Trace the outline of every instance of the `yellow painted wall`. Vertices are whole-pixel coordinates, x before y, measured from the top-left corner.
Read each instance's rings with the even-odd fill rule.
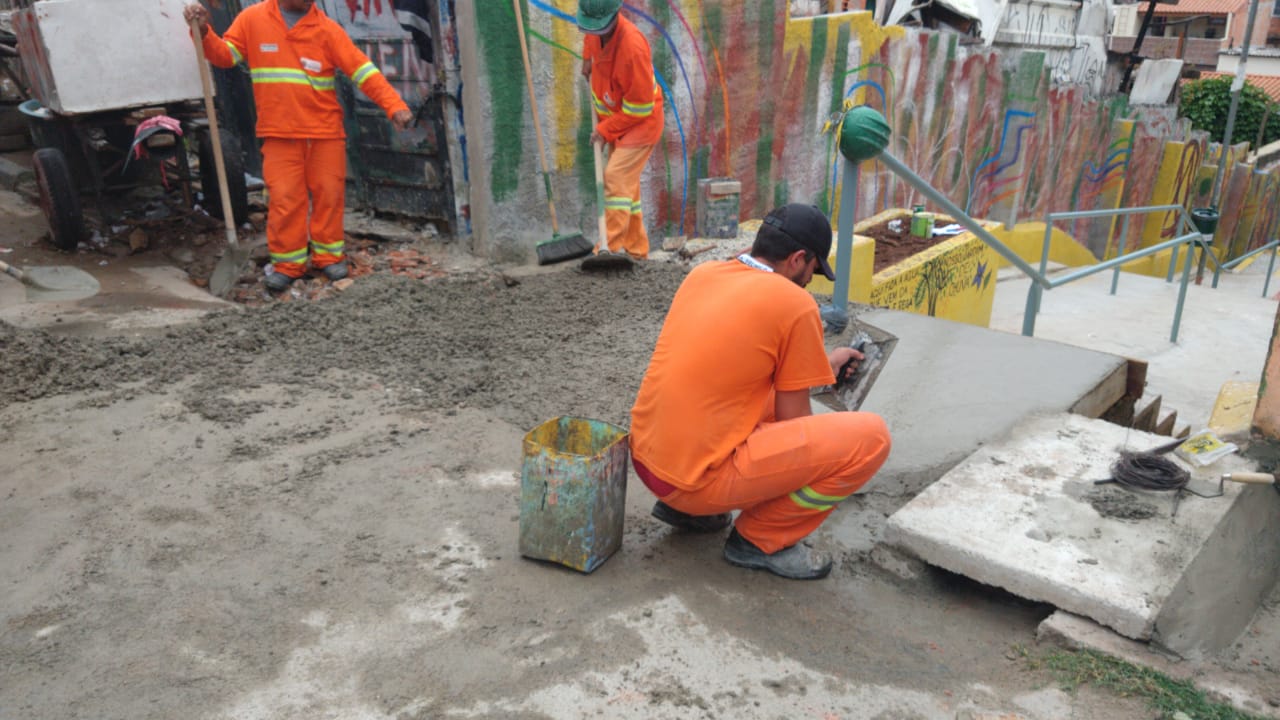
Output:
[[[1008,246],[1020,257],[1029,263],[1034,264],[1040,261],[1044,243],[1045,224],[1041,222],[1027,222],[1007,229],[1002,225],[996,225],[988,228],[992,235]],[[1090,251],[1067,233],[1054,226],[1050,240],[1049,261],[1072,267],[1082,267],[1099,262]],[[998,268],[1011,264],[997,253]]]
[[[870,302],[874,261],[875,241],[871,238],[854,234],[849,277],[849,301],[866,304]],[[813,294],[831,295],[834,291],[834,283],[817,274],[806,288]],[[833,271],[837,270],[835,246],[833,240],[833,250],[828,259]]]
[[[983,326],[989,325],[994,295],[997,252],[967,231],[876,274],[870,278],[870,296],[867,301],[874,305]],[[887,220],[900,217],[909,223],[910,211],[892,208],[862,221],[855,226],[855,233]],[[874,251],[874,241],[864,237],[863,247]],[[854,262],[855,273],[862,267],[870,268],[873,264]],[[810,291],[819,292],[816,282],[809,286]],[[853,276],[854,286],[864,283]],[[939,217],[938,222],[950,222],[949,218]],[[989,230],[995,223],[983,223]]]

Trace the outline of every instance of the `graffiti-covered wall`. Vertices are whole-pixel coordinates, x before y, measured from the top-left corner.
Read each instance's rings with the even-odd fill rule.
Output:
[[[643,209],[652,241],[693,232],[697,179],[724,176],[740,181],[742,217],[759,217],[782,201],[812,202],[831,212],[841,181],[833,134],[823,131],[848,103],[865,103],[883,111],[893,128],[891,151],[973,215],[1005,223],[1043,219],[1047,212],[1207,200],[1205,163],[1216,155],[1202,136],[1174,117],[1174,107],[1131,107],[1123,97],[1096,97],[1099,69],[1071,73],[1052,50],[1012,47],[1000,41],[994,49],[956,34],[879,26],[867,11],[794,18],[786,0],[628,0],[624,11],[650,40],[658,82],[667,101],[665,134],[642,180]],[[477,61],[465,79],[470,86],[466,102],[473,208],[477,209],[477,250],[498,258],[527,260],[535,242],[551,235],[513,4],[507,0],[494,0],[459,9],[459,27],[471,27]],[[560,224],[595,237],[589,92],[580,71],[581,36],[572,20],[577,0],[521,0],[543,137]],[[1272,221],[1244,220],[1246,204],[1262,213],[1277,184],[1242,166],[1227,174],[1223,220],[1243,248],[1271,230]],[[919,199],[875,162],[862,165],[856,214],[862,218],[889,207],[909,207]],[[1097,219],[1062,227],[1101,255],[1119,245],[1121,228]],[[1169,232],[1165,218],[1150,218],[1125,225],[1127,248]]]

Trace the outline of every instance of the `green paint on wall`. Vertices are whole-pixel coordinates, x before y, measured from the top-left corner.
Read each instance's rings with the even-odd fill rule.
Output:
[[[769,183],[772,172],[772,163],[774,143],[774,136],[772,130],[762,127],[760,136],[756,144],[756,171],[755,175],[757,180],[756,205],[763,210],[768,201]],[[762,110],[762,116],[766,118],[772,117],[773,109],[772,103],[767,103]]]
[[[666,79],[674,93],[676,80],[680,77],[676,70],[675,62],[669,44],[663,39],[657,39],[651,42],[652,55],[655,68],[662,77]],[[672,18],[669,6],[664,3],[659,3],[652,10],[652,14],[661,27],[668,28],[672,27]],[[695,138],[699,129],[692,129]]]
[[[1043,52],[1028,52],[1023,53],[1019,58],[1017,71],[1013,74],[1012,81],[1009,85],[1009,101],[1019,107],[1035,104],[1039,99],[1039,90],[1042,78],[1046,71]]]
[[[784,178],[774,186],[774,198],[773,207],[778,207],[786,204],[790,202],[790,193],[788,180]]]
[[[690,170],[691,174],[690,181],[691,188],[696,185],[696,179],[708,178],[709,157],[711,149],[708,145],[694,149]]]
[[[594,206],[595,197],[594,154],[590,139],[593,128],[593,118],[589,91],[584,83],[580,83],[578,93],[579,121],[575,137],[575,163],[577,170],[577,184],[582,197],[592,199],[586,205]]]
[[[512,196],[519,184],[519,172],[523,153],[522,130],[525,113],[525,92],[522,57],[511,8],[496,2],[476,3],[477,28],[483,55],[493,120],[493,136],[495,144],[490,175],[492,199],[502,201]]]
[[[805,97],[815,100],[806,110],[808,114],[807,121],[809,127],[819,127],[818,118],[819,111],[816,101],[818,97],[818,86],[821,78],[826,50],[828,34],[828,22],[821,20],[816,20],[812,22],[809,62],[806,73],[805,92]]]
[[[773,55],[774,50],[776,26],[774,21],[776,10],[775,0],[760,0],[758,14],[755,22],[759,30],[758,44],[759,52],[757,56],[765,67],[774,61]]]
[[[848,51],[850,27],[847,23],[841,25],[837,31],[837,36],[835,50],[835,55],[832,66],[835,70],[831,77],[831,100],[829,112],[833,114],[841,111],[844,98],[844,88],[845,80],[848,76]]]
[[[725,40],[722,33],[723,19],[721,9],[718,4],[707,4],[703,9],[702,42],[707,54],[708,72],[718,77],[719,70],[711,53],[711,47],[717,47]],[[713,77],[707,77],[705,112],[706,121],[713,130],[709,142],[715,143],[717,137],[723,137],[723,129],[725,125],[725,106],[729,99],[725,97],[720,83],[715,81]],[[724,168],[729,159],[721,159],[720,167]]]

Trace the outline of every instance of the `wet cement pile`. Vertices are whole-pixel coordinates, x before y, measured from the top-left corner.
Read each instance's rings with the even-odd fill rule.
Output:
[[[390,402],[445,412],[462,407],[491,409],[504,419],[525,428],[560,414],[584,415],[624,425],[667,307],[686,271],[679,266],[651,263],[632,272],[602,276],[584,274],[572,268],[513,280],[498,275],[424,283],[394,276],[370,276],[333,299],[312,303],[284,303],[247,310],[222,312],[152,337],[91,339],[65,337],[0,325],[0,404],[83,390],[112,390],[133,382],[158,391],[189,377],[196,381],[187,401],[202,407],[202,413],[228,424],[260,409],[254,402],[226,399],[267,383],[296,388],[298,393],[330,393],[341,398],[347,390],[333,377],[372,376],[387,388]]]

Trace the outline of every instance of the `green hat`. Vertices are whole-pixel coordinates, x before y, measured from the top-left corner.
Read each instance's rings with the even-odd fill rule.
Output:
[[[839,145],[841,153],[850,161],[856,163],[878,156],[888,144],[890,136],[890,128],[882,114],[868,106],[863,105],[855,107],[846,113],[841,123]]]
[[[622,0],[580,0],[576,17],[578,26],[581,31],[588,34],[604,34],[611,30],[617,15],[622,6]]]

